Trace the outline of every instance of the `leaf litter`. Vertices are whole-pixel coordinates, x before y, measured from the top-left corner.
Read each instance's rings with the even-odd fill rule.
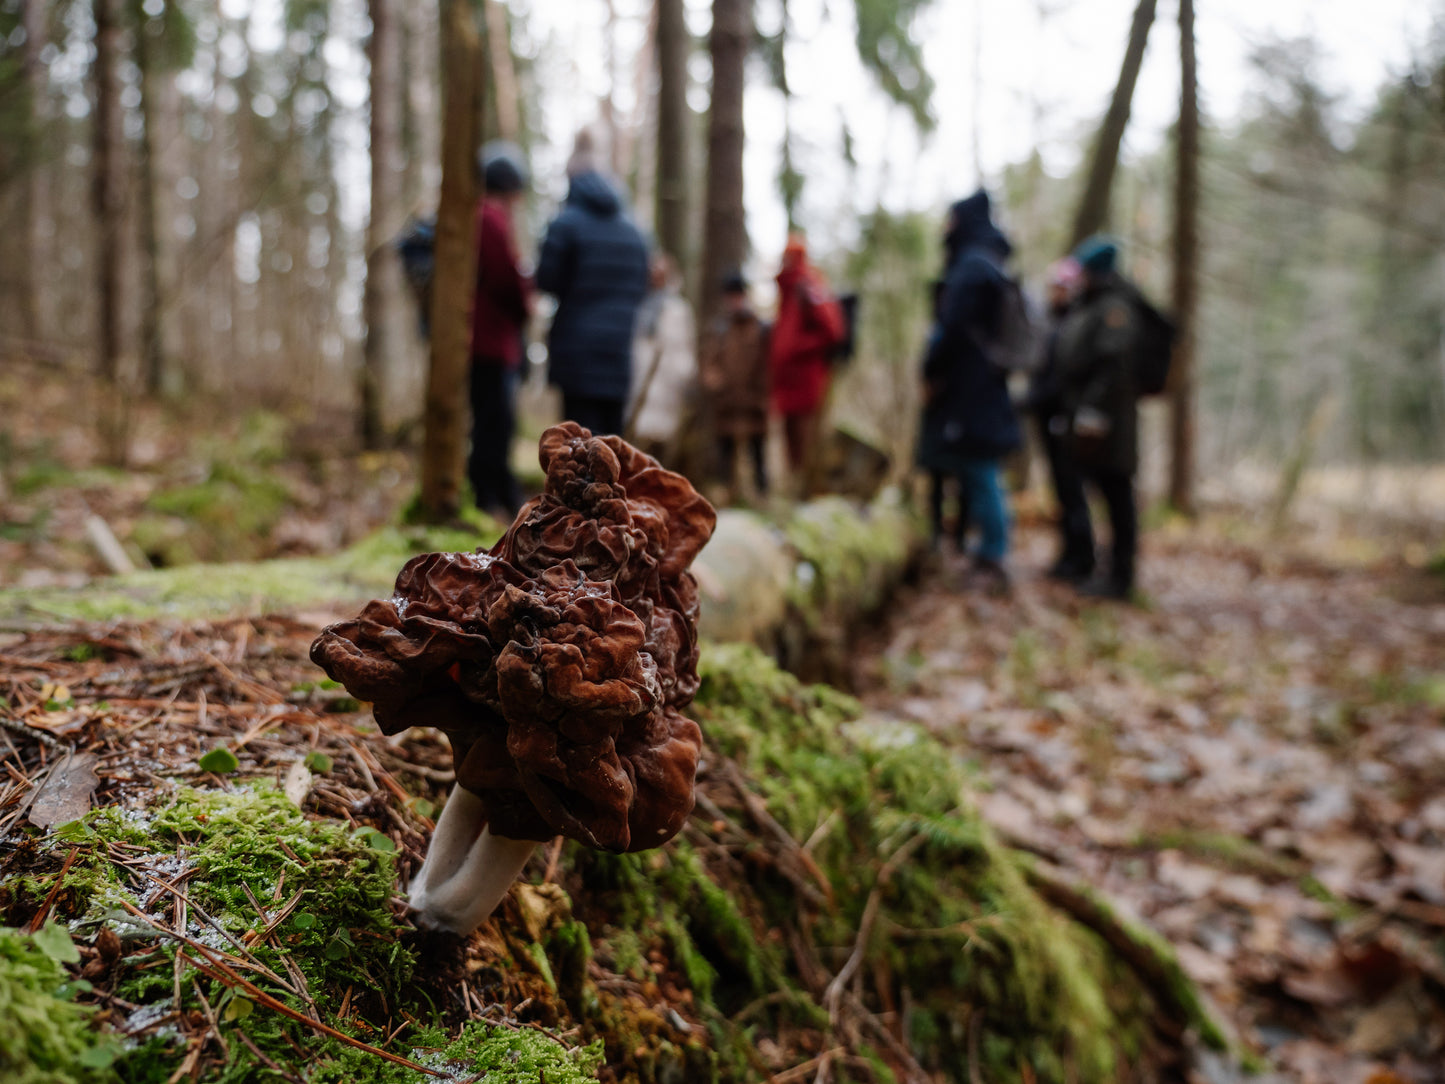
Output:
[[[1337,568],[1204,536],[1149,538],[1142,563],[1146,605],[1137,608],[1080,601],[1072,589],[1024,572],[1009,600],[972,593],[957,566],[942,561],[857,655],[857,679],[873,719],[915,720],[970,758],[980,810],[1006,841],[1042,856],[1099,889],[1168,938],[1183,963],[1280,1079],[1323,1084],[1445,1081],[1445,669],[1445,593],[1437,579],[1397,567]],[[1023,532],[1022,569],[1044,567],[1049,545],[1039,533]],[[1220,1066],[1197,1079],[1234,1079]]]

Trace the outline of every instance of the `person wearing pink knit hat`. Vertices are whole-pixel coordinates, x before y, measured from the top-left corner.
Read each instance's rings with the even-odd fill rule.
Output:
[[[1060,539],[1059,554],[1048,572],[1051,577],[1069,582],[1085,582],[1093,572],[1095,561],[1094,538],[1081,474],[1069,447],[1069,416],[1064,397],[1058,357],[1058,332],[1082,291],[1086,276],[1082,265],[1070,255],[1051,264],[1046,275],[1048,330],[1044,363],[1032,376],[1024,407],[1034,416],[1036,429],[1049,466],[1050,479],[1059,509],[1058,527]]]

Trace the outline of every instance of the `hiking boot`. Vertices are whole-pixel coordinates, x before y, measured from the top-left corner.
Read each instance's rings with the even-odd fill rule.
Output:
[[[1058,559],[1046,572],[1048,578],[1065,583],[1078,585],[1087,582],[1093,573],[1093,563],[1076,558],[1064,556]]]
[[[1078,586],[1078,592],[1081,597],[1116,601],[1131,602],[1133,598],[1133,590],[1132,585],[1121,583],[1109,577],[1096,577]]]
[[[1004,596],[1012,594],[1012,579],[1005,565],[1000,561],[991,558],[975,555],[972,559],[970,570],[970,579],[980,584],[987,593],[997,596]]]

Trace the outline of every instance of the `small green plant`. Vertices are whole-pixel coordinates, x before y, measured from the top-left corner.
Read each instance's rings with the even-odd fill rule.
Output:
[[[219,746],[199,758],[198,765],[202,770],[219,774],[226,774],[234,772],[239,768],[239,762],[234,753],[224,746]]]

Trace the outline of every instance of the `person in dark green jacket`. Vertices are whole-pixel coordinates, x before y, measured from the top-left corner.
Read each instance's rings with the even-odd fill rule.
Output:
[[[1063,385],[1063,398],[1070,421],[1070,445],[1074,459],[1087,482],[1099,491],[1107,506],[1111,530],[1111,557],[1106,573],[1080,588],[1087,595],[1128,600],[1134,587],[1138,529],[1133,479],[1138,467],[1138,395],[1135,376],[1139,329],[1134,287],[1119,273],[1119,243],[1098,235],[1081,243],[1073,254],[1085,272],[1084,294],[1059,330],[1057,344],[1059,372]]]

